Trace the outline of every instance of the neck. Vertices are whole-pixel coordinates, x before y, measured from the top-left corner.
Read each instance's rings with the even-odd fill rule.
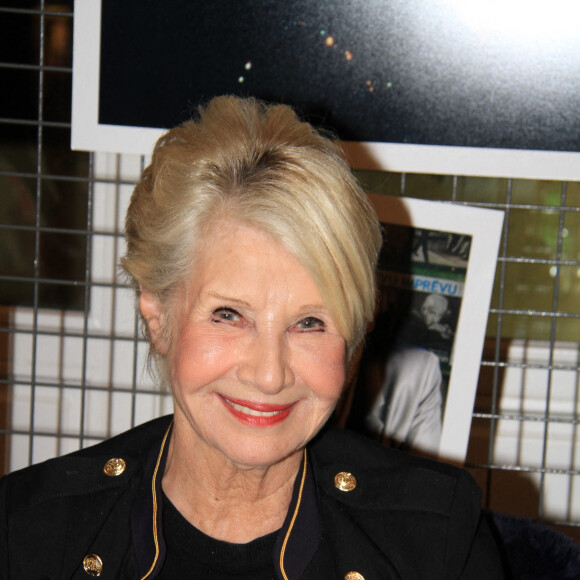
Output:
[[[199,530],[213,538],[233,543],[245,543],[279,529],[283,524],[291,500],[294,482],[302,460],[303,451],[297,451],[279,462],[266,467],[247,467],[235,465],[216,450],[208,447],[191,433],[184,433],[174,427],[169,449],[166,467],[162,482],[164,492],[182,515]]]

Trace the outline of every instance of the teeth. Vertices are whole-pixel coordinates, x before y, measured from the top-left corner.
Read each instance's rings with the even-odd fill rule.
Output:
[[[262,417],[272,417],[283,412],[281,411],[263,412],[254,410],[238,404],[236,404],[226,398],[224,398],[226,402],[230,405],[236,410],[243,413],[251,416]]]

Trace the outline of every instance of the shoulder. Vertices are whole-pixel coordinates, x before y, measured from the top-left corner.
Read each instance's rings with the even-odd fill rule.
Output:
[[[367,438],[347,430],[337,429],[328,429],[315,439],[310,449],[316,463],[316,471],[321,472],[328,470],[332,471],[337,469],[360,475],[360,483],[371,488],[379,486],[383,489],[386,481],[403,478],[409,483],[419,478],[422,487],[435,485],[443,490],[447,487],[455,487],[457,481],[464,479],[471,481],[469,474],[464,470],[446,463],[421,457],[387,447]],[[473,482],[473,488],[478,488]]]
[[[171,417],[164,417],[144,424],[98,444],[67,455],[46,461],[12,473],[0,479],[0,487],[8,511],[13,513],[22,507],[28,509],[37,504],[72,495],[77,496],[123,485],[142,469],[143,463],[151,448],[160,440],[171,421]],[[104,469],[110,459],[123,459],[123,477],[109,477]]]
[[[377,562],[382,558],[403,577],[416,577],[447,578],[458,577],[481,542],[481,491],[466,471],[447,464],[418,457],[383,446],[347,431],[329,430],[321,435],[310,448],[321,514],[330,544],[336,543],[335,550],[341,552],[368,550],[368,538],[372,538],[372,545],[377,549],[372,558]],[[335,481],[336,474],[348,474],[346,478],[351,484],[348,489],[340,485],[340,477]],[[485,553],[494,561],[496,547],[485,540],[487,547]],[[351,538],[345,548],[339,537]]]
[[[418,363],[431,365],[439,365],[439,359],[436,354],[424,348],[418,347],[405,342],[400,341],[395,344],[388,356],[389,360],[394,359],[402,361],[405,364],[412,364],[417,365]]]
[[[97,445],[13,473],[0,480],[0,577],[21,578],[72,578],[88,553],[108,553],[107,566],[111,571],[120,570],[131,541],[129,524],[132,507],[143,477],[146,462],[162,439],[171,418],[164,418],[143,425]],[[104,469],[111,460],[118,469]]]

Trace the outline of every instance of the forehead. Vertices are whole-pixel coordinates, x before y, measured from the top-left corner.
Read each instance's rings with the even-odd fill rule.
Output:
[[[223,218],[215,221],[211,224],[198,251],[198,256],[196,261],[198,269],[203,269],[217,259],[235,260],[247,262],[254,262],[260,260],[283,258],[285,263],[292,260],[298,262],[290,252],[271,235],[259,228],[230,218]]]
[[[445,298],[439,296],[435,296],[431,295],[426,298],[423,306],[427,308],[438,309],[446,309],[447,302]]]
[[[271,235],[258,228],[230,219],[216,221],[207,235],[195,261],[191,283],[199,289],[214,286],[226,287],[239,294],[260,290],[260,286],[271,291],[290,291],[294,294],[309,294],[312,300],[315,294],[318,301],[322,300],[315,282],[301,262]]]

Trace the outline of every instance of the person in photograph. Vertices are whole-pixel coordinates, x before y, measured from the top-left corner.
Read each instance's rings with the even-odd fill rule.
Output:
[[[440,360],[448,361],[452,348],[454,336],[454,328],[455,324],[449,298],[441,294],[426,294],[418,292],[414,294],[411,306],[406,317],[400,322],[399,336],[407,342],[434,352],[439,356]]]
[[[170,388],[174,403],[174,415],[156,419],[90,448],[16,472],[0,480],[0,578],[14,580],[98,577],[119,579],[166,580],[180,578],[259,580],[500,579],[505,576],[497,543],[481,507],[481,492],[465,470],[391,449],[332,425],[333,413],[342,396],[347,375],[375,312],[376,268],[383,236],[375,212],[351,173],[338,145],[303,121],[286,105],[270,105],[252,98],[218,97],[199,109],[196,117],[162,135],[133,193],[126,219],[126,252],[121,262],[134,288],[160,386]]]
[[[384,284],[386,277],[382,273],[380,288],[378,311],[365,340],[365,345],[357,371],[357,382],[349,414],[346,420],[347,425],[384,445],[427,455],[437,456],[442,428],[442,415],[443,401],[442,375],[438,356],[401,338],[400,331],[407,318],[413,297],[411,293]]]
[[[439,335],[443,339],[448,340],[453,337],[453,331],[449,324],[444,320],[449,314],[449,303],[447,298],[441,294],[429,294],[425,299],[421,307],[421,316],[424,323],[428,330]]]
[[[442,378],[438,356],[429,351],[398,341],[388,353],[379,377],[380,387],[369,412],[365,419],[365,432],[384,444],[435,456],[438,452],[442,427],[442,397],[441,388]],[[371,378],[368,372],[367,380]]]

